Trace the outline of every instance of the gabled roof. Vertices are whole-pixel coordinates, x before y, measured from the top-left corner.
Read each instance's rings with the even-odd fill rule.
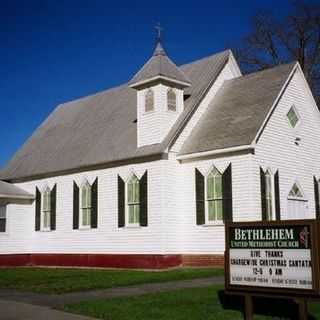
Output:
[[[163,143],[137,148],[137,113],[136,106],[137,102],[136,91],[125,84],[119,87],[104,91],[94,95],[60,105],[54,111],[42,124],[19,150],[0,174],[1,179],[11,181],[59,174],[63,172],[86,170],[93,167],[128,160],[133,161],[138,158],[158,155],[165,152],[170,142],[183,127],[187,119],[202,99],[208,88],[214,81],[228,60],[231,52],[228,50],[209,57],[184,65],[179,68],[191,81],[191,86],[184,91],[188,96],[185,102],[184,110],[165,139]]]
[[[162,78],[176,82],[185,86],[190,86],[190,81],[183,71],[176,66],[170,59],[167,55],[160,42],[158,42],[152,56],[145,64],[136,74],[129,83],[129,87],[135,87],[157,79]]]
[[[17,200],[30,200],[34,199],[34,196],[28,193],[20,188],[6,182],[2,181],[0,181],[0,200],[3,199],[12,200],[10,199]]]
[[[285,84],[296,63],[281,65],[273,68],[232,79],[225,82],[192,132],[180,151],[180,155],[184,155],[252,144],[259,130],[262,126],[268,114],[281,90]]]

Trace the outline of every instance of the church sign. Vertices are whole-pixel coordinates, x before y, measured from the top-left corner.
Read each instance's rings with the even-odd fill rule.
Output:
[[[232,291],[278,293],[301,295],[319,295],[320,290],[319,285],[319,256],[318,252],[319,248],[319,222],[312,220],[295,220],[295,221],[236,223],[227,223],[226,228],[226,291]]]

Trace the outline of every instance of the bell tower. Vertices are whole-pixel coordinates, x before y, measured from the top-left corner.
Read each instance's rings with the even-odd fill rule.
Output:
[[[162,45],[161,36],[161,27],[157,25],[157,37],[155,49],[151,57],[129,82],[129,86],[137,91],[137,139],[138,147],[160,143],[162,142],[177,119],[184,109],[184,89],[190,85],[190,82],[186,75],[173,63],[167,55]]]

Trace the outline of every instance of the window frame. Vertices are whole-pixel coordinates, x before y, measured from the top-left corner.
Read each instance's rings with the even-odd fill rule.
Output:
[[[265,197],[266,205],[267,221],[271,221],[275,220],[275,199],[274,180],[274,176],[271,171],[272,170],[267,169],[265,173]],[[268,191],[268,177],[270,181],[270,196],[269,198]],[[268,209],[268,203],[271,204],[271,208],[270,206],[271,212],[271,216],[269,216]]]
[[[141,204],[140,185],[140,180],[138,176],[134,173],[130,175],[130,176],[126,182],[125,185],[125,226],[128,227],[140,227],[140,213],[141,207],[140,209]],[[134,202],[129,204],[128,198],[129,194],[129,185],[132,180],[132,179],[136,178],[137,183],[139,192],[139,202]],[[138,221],[136,222],[131,223],[128,221],[130,221],[129,217],[130,213],[129,207],[132,205],[133,206],[138,206],[139,210],[138,211]]]
[[[223,223],[223,180],[223,175],[215,166],[210,169],[210,170],[205,176],[205,184],[204,182],[205,188],[205,225],[222,225]],[[221,176],[221,195],[220,199],[219,197],[211,199],[208,199],[208,179],[214,170]],[[221,201],[222,205],[222,218],[221,220],[215,219],[217,220],[209,220],[209,201]]]
[[[52,211],[51,204],[51,191],[49,187],[47,186],[46,186],[41,193],[41,207],[40,226],[40,231],[42,231],[46,232],[51,231],[51,215]],[[47,203],[48,207],[45,207],[45,203]],[[47,221],[47,225],[45,225],[45,221]],[[45,218],[46,215],[46,220]]]
[[[318,203],[319,201],[318,205],[320,206],[320,179],[316,179],[317,184],[318,188],[318,200],[319,198]]]
[[[155,103],[154,90],[152,88],[148,88],[145,93],[144,98],[144,113],[149,113],[154,111],[155,109]],[[152,97],[152,108],[151,108],[147,110],[147,103]],[[147,96],[150,95],[152,96]]]
[[[287,213],[287,219],[300,219],[304,218],[300,216],[296,216],[292,218],[290,217],[290,213],[292,213],[292,211],[290,211],[290,206],[294,205],[294,203],[300,203],[301,205],[304,204],[304,210],[305,208],[304,214],[308,215],[305,217],[307,220],[310,213],[309,200],[300,184],[298,180],[297,179],[293,181],[291,181],[289,190],[288,188],[287,191],[286,205]],[[296,184],[302,196],[301,197],[297,196],[293,196],[289,194],[293,188]]]
[[[87,181],[89,180],[85,180],[81,185],[79,192],[79,229],[91,229],[91,225],[92,205],[92,185]],[[82,200],[83,198],[83,191],[85,187],[87,193],[86,196],[86,206],[83,206]],[[86,210],[86,212],[88,224],[84,224],[84,210]]]
[[[177,110],[177,95],[176,91],[172,88],[169,88],[167,91],[167,111],[172,112],[176,112]],[[170,109],[170,105],[169,101],[173,99],[169,99],[169,94],[170,94],[172,93],[174,94],[174,109]]]
[[[294,104],[292,104],[286,113],[286,118],[289,125],[291,129],[297,129],[301,122],[301,118],[298,111],[297,110],[297,109]],[[293,110],[297,118],[297,121],[294,126],[292,124],[290,120],[289,116],[288,116],[291,111],[292,110]]]
[[[9,234],[8,233],[8,222],[7,205],[5,202],[4,204],[0,204],[0,220],[5,220],[5,231],[0,231],[0,236],[3,235]],[[1,216],[1,208],[5,208],[3,210],[4,214],[4,218],[2,217]]]
[[[290,200],[300,201],[307,202],[308,200],[305,196],[303,189],[301,187],[300,183],[298,181],[294,181],[291,185],[291,186],[288,193],[287,199]],[[301,197],[295,195],[295,196],[290,195],[291,191],[295,185],[296,185],[301,194]]]

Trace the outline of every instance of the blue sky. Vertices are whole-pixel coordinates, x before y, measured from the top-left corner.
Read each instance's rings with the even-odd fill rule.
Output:
[[[0,62],[1,66],[0,89],[1,124],[0,129],[1,142],[0,157],[0,167],[2,167],[57,105],[128,81],[152,53],[155,39],[154,27],[159,21],[165,29],[163,39],[165,49],[174,62],[179,65],[211,54],[236,44],[250,29],[249,19],[257,10],[277,8],[277,14],[286,14],[289,6],[287,0],[243,0],[233,1],[229,0],[219,1],[212,0],[198,1],[151,1],[63,0],[1,0],[0,17]]]

